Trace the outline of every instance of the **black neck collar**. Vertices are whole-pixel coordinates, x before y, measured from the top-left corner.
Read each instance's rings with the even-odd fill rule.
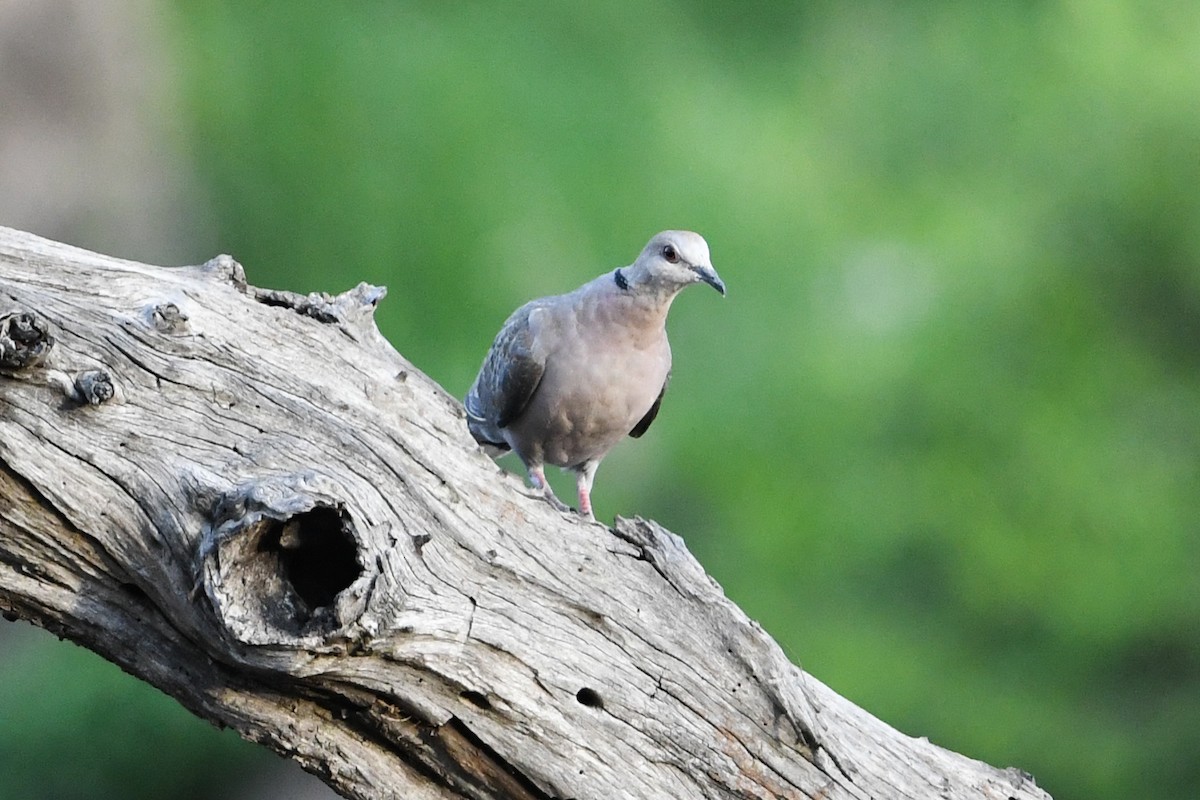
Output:
[[[629,289],[629,285],[627,280],[623,274],[621,269],[619,268],[614,271],[614,280],[619,289],[625,291]]]

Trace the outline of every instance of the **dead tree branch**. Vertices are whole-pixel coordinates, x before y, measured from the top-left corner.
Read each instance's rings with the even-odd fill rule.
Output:
[[[365,285],[335,297],[260,290],[248,285],[240,265],[224,255],[200,267],[164,269],[106,257],[0,228],[0,609],[89,647],[209,719],[294,759],[351,798],[975,798],[1047,800],[1027,775],[986,765],[894,731],[790,663],[773,640],[726,598],[676,536],[646,519],[619,520],[613,529],[572,519],[529,497],[478,450],[466,432],[459,403],[395,352],[378,333],[372,315],[384,291]]]

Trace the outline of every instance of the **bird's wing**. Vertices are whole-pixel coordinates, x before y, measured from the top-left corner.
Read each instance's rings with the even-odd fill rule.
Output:
[[[498,334],[466,399],[465,405],[472,422],[472,434],[494,443],[504,438],[497,432],[521,416],[540,383],[545,370],[546,355],[538,340],[539,304],[532,303],[520,308],[510,316]]]
[[[640,438],[648,429],[658,414],[670,377],[669,372],[666,380],[665,380],[661,389],[650,409],[634,427],[629,434],[632,438]]]

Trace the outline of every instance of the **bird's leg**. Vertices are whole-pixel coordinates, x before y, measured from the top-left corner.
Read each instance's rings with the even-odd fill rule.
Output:
[[[544,474],[544,468],[540,465],[528,466],[528,471],[529,477],[534,489],[538,491],[555,509],[561,512],[567,512],[571,510],[568,506],[560,501],[555,495],[551,487]]]
[[[587,461],[576,473],[576,478],[580,515],[590,520],[595,520],[590,499],[590,494],[596,470],[598,466],[598,461]]]

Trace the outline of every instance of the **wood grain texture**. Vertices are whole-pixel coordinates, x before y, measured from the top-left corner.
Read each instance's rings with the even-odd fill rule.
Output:
[[[730,602],[675,535],[645,519],[619,519],[613,529],[556,512],[499,471],[468,436],[460,404],[393,350],[375,328],[372,313],[384,291],[365,285],[335,297],[260,290],[248,285],[241,267],[225,255],[199,267],[158,268],[99,255],[0,228],[0,356],[0,447],[0,609],[81,643],[170,694],[192,711],[297,760],[348,798],[971,798],[1030,800],[1049,797],[1017,769],[1000,770],[895,731],[792,665],[769,636]]]

